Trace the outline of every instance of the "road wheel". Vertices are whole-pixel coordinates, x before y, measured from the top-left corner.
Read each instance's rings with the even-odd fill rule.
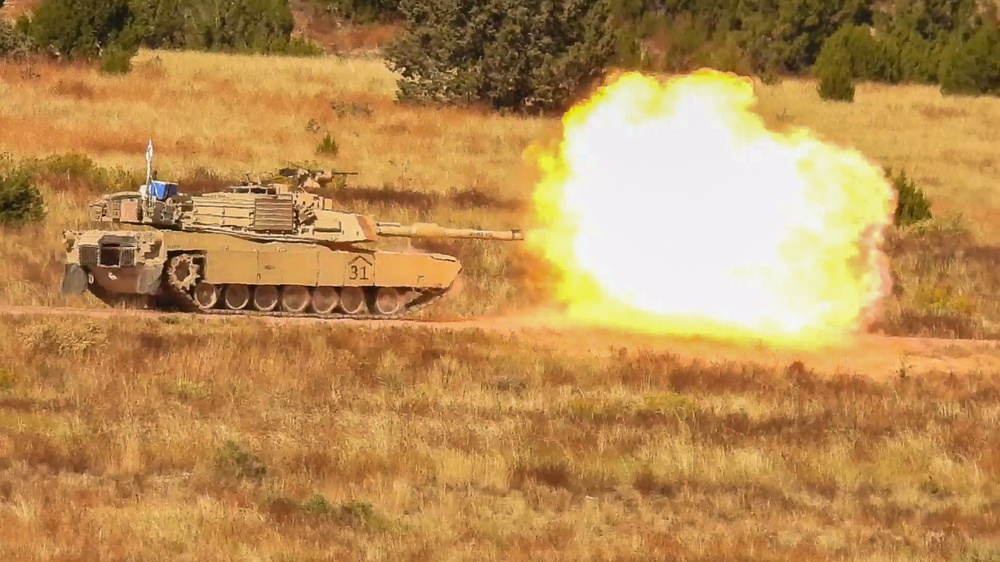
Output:
[[[317,287],[313,290],[312,301],[312,309],[319,314],[331,314],[340,302],[340,297],[336,289],[332,287]]]
[[[392,315],[396,313],[402,308],[403,302],[402,295],[394,288],[388,287],[378,288],[375,294],[374,305],[376,312],[382,315]]]
[[[301,286],[286,286],[281,290],[282,310],[295,313],[300,313],[306,310],[310,303],[310,294],[308,288]]]
[[[268,285],[254,287],[252,304],[254,309],[260,311],[271,311],[277,306],[279,298],[278,291],[276,287]]]
[[[206,310],[214,308],[218,301],[218,290],[213,284],[204,282],[196,284],[193,297],[196,303],[201,309]]]
[[[340,306],[342,311],[348,314],[360,314],[364,312],[366,307],[364,291],[359,287],[346,287],[341,291]]]
[[[239,310],[244,308],[250,303],[250,290],[246,285],[238,284],[226,286],[223,291],[223,301],[226,307],[231,310]]]

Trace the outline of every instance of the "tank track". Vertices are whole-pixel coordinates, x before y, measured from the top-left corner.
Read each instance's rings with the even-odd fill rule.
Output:
[[[442,289],[432,289],[421,294],[394,314],[359,313],[355,314],[334,311],[329,313],[307,312],[292,312],[280,310],[262,311],[249,308],[234,310],[223,308],[205,309],[199,306],[192,295],[187,291],[171,282],[168,277],[164,277],[156,309],[175,308],[182,312],[207,315],[291,318],[307,318],[325,320],[390,320],[403,318],[440,300],[450,292],[452,286]]]

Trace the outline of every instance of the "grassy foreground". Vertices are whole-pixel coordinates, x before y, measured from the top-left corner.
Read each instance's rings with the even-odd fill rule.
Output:
[[[323,559],[432,560],[644,559],[703,560],[989,560],[1000,518],[1000,396],[993,381],[969,374],[876,382],[862,378],[824,378],[793,366],[779,373],[751,365],[686,364],[666,354],[633,351],[596,359],[543,347],[528,338],[408,330],[132,319],[106,324],[69,317],[62,319],[5,318],[0,328],[0,558],[21,560],[140,559],[318,560]]]

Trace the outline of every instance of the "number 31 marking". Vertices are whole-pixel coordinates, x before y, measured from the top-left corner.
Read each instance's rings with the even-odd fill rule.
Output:
[[[369,280],[368,276],[367,267],[365,266],[358,267],[357,265],[350,265],[350,280]]]

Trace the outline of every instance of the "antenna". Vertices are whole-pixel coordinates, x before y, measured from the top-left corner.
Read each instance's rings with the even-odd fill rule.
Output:
[[[152,170],[153,146],[150,138],[146,151],[147,173],[146,185],[147,189],[147,203],[151,202],[153,193],[153,186],[151,185],[152,175]]]

